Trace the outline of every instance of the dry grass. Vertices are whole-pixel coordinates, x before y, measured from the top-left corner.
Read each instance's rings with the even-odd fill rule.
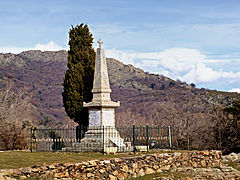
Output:
[[[127,180],[154,180],[165,178],[180,179],[190,177],[193,175],[189,172],[163,172],[161,173],[157,173],[146,175],[141,177],[131,178]]]
[[[16,151],[7,151],[5,152],[0,152],[0,169],[13,169],[23,167],[29,167],[35,165],[49,164],[58,163],[75,163],[83,161],[85,161],[93,159],[107,159],[119,157],[136,156],[147,154],[156,153],[172,153],[177,151],[157,151],[141,152],[143,153],[138,152],[134,154],[135,153],[121,153],[114,155],[110,154],[108,155],[104,155],[100,153],[82,153],[60,152],[36,152]]]
[[[232,167],[237,170],[240,171],[240,163],[236,163],[235,161],[235,163],[231,162],[232,163],[227,163],[227,165]]]
[[[1,152],[0,155],[0,169],[13,169],[23,167],[27,167],[35,165],[49,164],[58,163],[65,163],[69,162],[71,163],[75,163],[92,159],[99,159],[103,158],[105,159],[110,158],[114,155],[107,155],[103,156],[102,154],[98,153],[74,153],[66,152],[68,153],[60,152],[36,152],[30,153],[32,152],[15,151],[11,151],[13,152]]]

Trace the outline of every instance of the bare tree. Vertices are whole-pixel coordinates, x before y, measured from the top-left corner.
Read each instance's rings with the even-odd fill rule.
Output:
[[[22,149],[27,149],[29,142],[29,127],[33,126],[32,122],[34,115],[35,110],[30,101],[31,97],[26,94],[26,89],[22,88],[17,90],[12,87],[12,81],[7,81],[5,88],[0,90],[0,147],[5,150]]]
[[[228,154],[232,152],[239,153],[240,151],[240,103],[240,99],[238,100],[233,102],[232,106],[225,107],[222,109],[215,109],[215,110],[213,114],[213,120],[215,123],[215,125],[213,129],[215,137],[216,145],[217,148],[223,151],[223,154]]]

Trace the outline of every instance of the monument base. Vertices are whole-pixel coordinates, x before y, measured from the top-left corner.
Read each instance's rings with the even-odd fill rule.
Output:
[[[101,152],[110,153],[123,152],[127,152],[132,150],[131,143],[129,142],[124,142],[123,138],[120,137],[120,133],[114,128],[116,127],[108,127],[94,126],[96,127],[91,127],[88,131],[87,130],[83,139],[81,139],[80,143],[74,143],[73,148],[80,152]]]
[[[120,137],[120,133],[115,129],[115,127],[104,127],[94,126],[96,127],[91,127],[85,134],[85,136],[81,141],[80,143],[81,147],[86,147],[84,148],[88,151],[92,151],[117,152],[130,151],[130,147],[128,142],[127,146],[125,142],[124,144],[124,140]]]

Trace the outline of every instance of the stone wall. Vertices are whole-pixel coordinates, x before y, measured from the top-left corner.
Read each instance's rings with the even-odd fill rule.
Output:
[[[170,171],[185,171],[190,170],[194,168],[207,167],[222,167],[222,156],[221,152],[217,151],[192,151],[190,152],[174,153],[154,154],[146,155],[142,156],[115,158],[108,160],[92,160],[90,161],[72,164],[69,163],[65,164],[55,164],[44,166],[34,166],[30,168],[22,168],[13,170],[9,170],[0,172],[0,179],[4,177],[20,178],[29,177],[37,177],[51,179],[49,177],[63,179],[63,178],[84,179],[109,179],[111,180],[124,179],[132,177],[143,176],[146,174],[150,174],[158,172]]]

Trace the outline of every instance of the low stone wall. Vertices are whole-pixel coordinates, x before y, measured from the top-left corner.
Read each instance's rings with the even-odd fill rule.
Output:
[[[222,156],[221,152],[217,151],[191,151],[193,152],[174,153],[154,154],[135,157],[114,158],[109,160],[92,160],[90,161],[72,164],[55,164],[44,166],[34,166],[30,168],[22,168],[13,170],[9,170],[0,172],[0,179],[5,177],[20,178],[38,176],[41,178],[46,178],[50,179],[50,177],[62,179],[64,178],[81,179],[109,179],[111,180],[124,179],[132,177],[143,176],[146,174],[150,174],[158,172],[171,171],[169,170],[177,171],[190,170],[194,168],[207,167],[222,167]]]

